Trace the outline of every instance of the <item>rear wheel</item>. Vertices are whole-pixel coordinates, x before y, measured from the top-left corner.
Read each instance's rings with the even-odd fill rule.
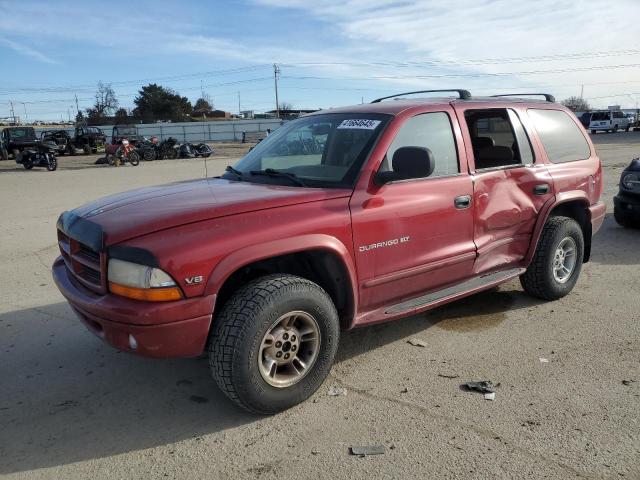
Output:
[[[213,325],[209,343],[209,361],[212,374],[221,390],[236,404],[249,411],[261,414],[273,414],[291,407],[305,400],[316,391],[329,373],[337,350],[339,338],[339,322],[336,310],[330,297],[320,286],[308,280],[290,275],[275,274],[259,278],[242,287],[227,301]]]
[[[32,169],[34,166],[34,164],[30,156],[23,156],[22,161],[21,159],[24,168],[28,170]]]
[[[613,128],[612,132],[615,133],[619,132],[618,131],[618,127],[619,129],[618,125],[615,125]]]
[[[584,240],[582,230],[576,221],[570,218],[558,216],[550,218],[545,225],[542,232],[532,261],[525,273],[520,278],[521,284],[526,292],[534,296],[548,300],[553,300],[561,298],[568,294],[575,286],[581,270],[584,252]]]
[[[92,150],[89,144],[85,144],[83,147],[83,151],[85,155],[90,155],[92,152]]]
[[[596,134],[596,130],[594,129],[592,129],[591,132],[591,134],[595,135]]]
[[[0,147],[0,158],[3,160],[8,160],[8,152],[4,147]]]

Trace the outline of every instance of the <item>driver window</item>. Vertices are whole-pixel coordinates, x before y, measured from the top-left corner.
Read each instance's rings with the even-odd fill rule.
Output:
[[[428,178],[459,174],[458,157],[451,123],[448,115],[442,111],[417,115],[407,120],[401,127],[388,150],[380,171],[392,171],[392,161],[394,153],[401,147],[421,147],[428,148],[432,154],[435,166],[433,172]]]

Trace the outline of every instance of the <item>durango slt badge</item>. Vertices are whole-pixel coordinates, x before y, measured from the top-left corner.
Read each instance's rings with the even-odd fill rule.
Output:
[[[409,242],[410,238],[408,235],[403,237],[397,238],[389,240],[368,245],[364,245],[359,247],[359,252],[365,252],[379,248],[384,247],[395,246],[401,243]]]

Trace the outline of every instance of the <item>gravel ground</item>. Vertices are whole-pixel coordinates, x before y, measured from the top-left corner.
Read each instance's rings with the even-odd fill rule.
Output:
[[[61,157],[59,171],[51,173],[41,168],[26,172],[12,161],[0,162],[0,243],[0,478],[107,478],[353,478],[640,478],[640,361],[638,292],[640,288],[640,232],[617,227],[610,213],[594,240],[592,257],[574,291],[562,300],[546,304],[525,295],[517,282],[402,321],[344,333],[338,360],[326,382],[309,401],[275,417],[256,417],[238,410],[221,394],[210,377],[206,360],[151,360],[120,353],[101,343],[80,325],[50,279],[50,267],[56,255],[55,222],[59,213],[102,195],[142,186],[203,176],[203,160],[157,161],[119,168],[92,165],[96,157]],[[605,167],[605,198],[610,212],[620,172],[640,150],[640,133],[597,134],[594,138]],[[208,174],[216,174],[246,150],[246,146],[222,145],[208,163]],[[462,381],[487,379],[500,384],[494,402],[460,389]],[[361,458],[349,455],[349,446],[384,445],[386,454]],[[348,389],[346,397],[326,395],[332,385]],[[420,338],[427,347],[410,346],[409,338]]]

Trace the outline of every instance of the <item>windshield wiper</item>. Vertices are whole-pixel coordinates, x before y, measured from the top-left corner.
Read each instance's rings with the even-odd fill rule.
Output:
[[[263,170],[253,170],[249,172],[253,175],[262,175],[274,177],[286,178],[299,185],[305,187],[307,187],[306,183],[295,175],[295,173],[285,172],[271,168],[268,168]]]
[[[235,175],[239,178],[241,178],[243,177],[243,173],[232,166],[228,165],[225,169],[226,172],[229,172]]]

